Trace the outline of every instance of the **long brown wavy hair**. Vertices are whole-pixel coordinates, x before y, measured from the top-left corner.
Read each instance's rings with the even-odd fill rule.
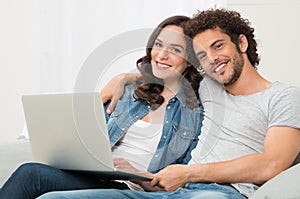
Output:
[[[142,75],[136,82],[135,96],[138,101],[144,102],[149,104],[152,110],[156,109],[164,102],[164,98],[161,94],[164,88],[164,84],[162,79],[158,78],[153,75],[151,63],[151,52],[155,41],[160,33],[162,29],[169,25],[174,25],[180,27],[184,29],[186,22],[191,18],[184,16],[173,16],[166,19],[159,24],[152,33],[149,38],[146,49],[146,55],[143,57],[137,60],[136,64],[138,69]],[[198,92],[199,84],[202,79],[202,77],[195,67],[190,66],[183,72],[181,80],[182,87],[186,96],[186,103],[189,108],[199,107],[199,101],[198,103],[199,96]]]

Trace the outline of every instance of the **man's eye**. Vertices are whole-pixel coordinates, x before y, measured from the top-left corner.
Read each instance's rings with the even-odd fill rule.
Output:
[[[216,49],[218,49],[222,48],[223,44],[218,44],[217,46],[216,44]]]
[[[207,56],[205,55],[207,54],[202,54],[198,56],[198,59],[201,61],[205,60]]]

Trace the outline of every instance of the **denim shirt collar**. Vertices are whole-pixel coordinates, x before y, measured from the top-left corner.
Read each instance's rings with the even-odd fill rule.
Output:
[[[175,98],[177,98],[181,104],[183,106],[181,107],[186,107],[187,103],[186,105],[186,97],[183,89],[181,88],[177,93],[172,99]]]

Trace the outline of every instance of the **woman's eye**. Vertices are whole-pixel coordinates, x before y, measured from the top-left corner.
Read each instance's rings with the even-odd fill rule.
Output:
[[[172,48],[171,51],[177,53],[181,53],[181,50],[177,48]]]
[[[157,47],[161,48],[162,46],[162,44],[158,42],[156,42],[155,41],[154,46]]]

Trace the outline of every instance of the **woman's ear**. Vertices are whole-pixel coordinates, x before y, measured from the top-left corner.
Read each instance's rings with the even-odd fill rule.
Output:
[[[248,41],[246,36],[242,34],[240,35],[239,36],[239,47],[241,52],[244,53],[247,51],[248,45]]]

